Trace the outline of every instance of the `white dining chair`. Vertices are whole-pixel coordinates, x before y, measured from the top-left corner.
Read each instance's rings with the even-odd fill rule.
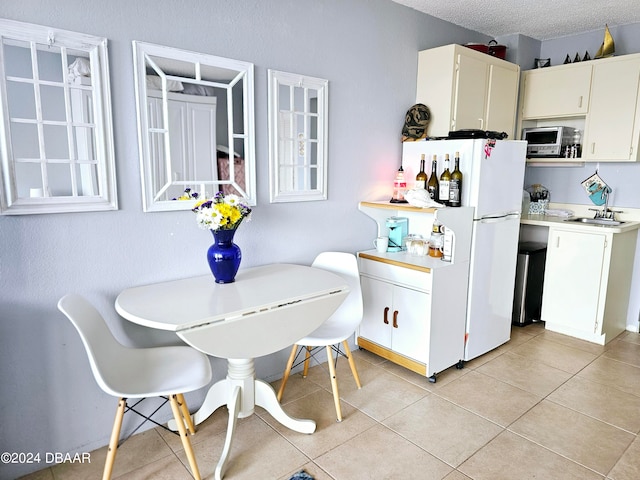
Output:
[[[135,348],[125,347],[116,340],[100,313],[82,296],[75,294],[68,294],[58,301],[58,309],[67,316],[78,332],[84,345],[95,380],[104,392],[119,398],[114,425],[111,434],[103,476],[103,480],[110,480],[118,446],[123,417],[126,411],[138,412],[127,405],[127,399],[132,398],[162,397],[170,403],[178,429],[194,478],[200,480],[200,475],[191,443],[187,432],[194,434],[195,428],[186,404],[183,394],[204,387],[211,381],[212,373],[210,361],[206,355],[188,346],[169,346],[146,348]]]
[[[363,304],[357,259],[354,254],[339,252],[323,252],[313,261],[312,266],[334,272],[347,280],[350,291],[346,299],[338,308],[323,324],[310,334],[296,342],[293,346],[286,366],[277,396],[279,402],[282,398],[288,378],[296,360],[301,352],[305,351],[303,378],[307,376],[310,358],[323,346],[326,350],[337,419],[342,422],[342,415],[336,373],[336,362],[340,355],[347,357],[356,385],[360,390],[361,384],[353,356],[350,350],[347,340],[355,331],[362,320],[363,314]],[[341,343],[344,347],[344,351],[339,350]],[[333,351],[337,352],[334,363]]]

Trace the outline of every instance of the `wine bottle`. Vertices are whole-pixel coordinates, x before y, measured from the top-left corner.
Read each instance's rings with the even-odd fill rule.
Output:
[[[459,152],[456,151],[454,159],[454,169],[451,174],[449,197],[449,206],[454,207],[460,207],[461,203],[463,183],[463,175],[459,168]]]
[[[427,184],[427,189],[429,193],[430,198],[437,202],[439,199],[439,184],[437,176],[437,155],[433,155],[432,168],[432,172]]]
[[[418,189],[425,189],[428,177],[425,171],[425,154],[421,154],[420,167],[420,172],[416,175],[415,188]]]
[[[445,205],[449,205],[449,197],[451,174],[449,168],[449,154],[445,154],[444,166],[444,170],[440,177],[439,188],[439,202]]]

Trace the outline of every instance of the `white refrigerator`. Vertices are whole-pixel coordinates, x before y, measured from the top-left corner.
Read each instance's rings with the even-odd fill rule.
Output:
[[[467,306],[464,361],[471,360],[507,342],[510,338],[520,219],[527,143],[522,141],[478,139],[403,142],[403,166],[408,187],[412,187],[411,180],[418,173],[421,154],[425,154],[427,175],[431,176],[431,160],[437,155],[438,177],[444,169],[445,153],[450,155],[450,171],[454,171],[454,154],[459,151],[460,169],[463,174],[462,205],[475,207],[471,251]],[[452,291],[452,301],[459,301]]]

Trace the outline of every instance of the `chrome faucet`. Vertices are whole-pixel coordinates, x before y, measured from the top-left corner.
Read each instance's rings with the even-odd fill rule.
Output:
[[[596,209],[589,209],[591,210],[595,210],[595,214],[594,218],[599,218],[604,219],[615,220],[615,213],[621,213],[620,211],[612,210],[608,208],[609,195],[612,191],[610,187],[606,186],[602,193],[602,197],[604,197],[605,202],[602,210]]]
[[[606,186],[602,194],[605,200],[605,202],[603,210],[601,214],[602,218],[609,218],[609,216],[613,214],[609,212],[608,205],[609,195],[610,189]]]

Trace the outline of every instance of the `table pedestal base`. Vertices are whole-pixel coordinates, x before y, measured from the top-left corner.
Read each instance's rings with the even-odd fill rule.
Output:
[[[297,432],[310,434],[314,432],[316,428],[315,421],[292,418],[284,412],[271,385],[255,378],[254,359],[228,359],[228,373],[225,379],[215,383],[209,390],[201,407],[193,416],[194,424],[200,424],[222,405],[227,405],[229,414],[228,425],[225,443],[220,460],[215,470],[215,479],[219,480],[223,477],[234,434],[237,419],[247,417],[253,414],[257,405],[265,409],[272,417],[285,426]],[[177,430],[176,422],[172,420],[168,424],[169,429]]]

